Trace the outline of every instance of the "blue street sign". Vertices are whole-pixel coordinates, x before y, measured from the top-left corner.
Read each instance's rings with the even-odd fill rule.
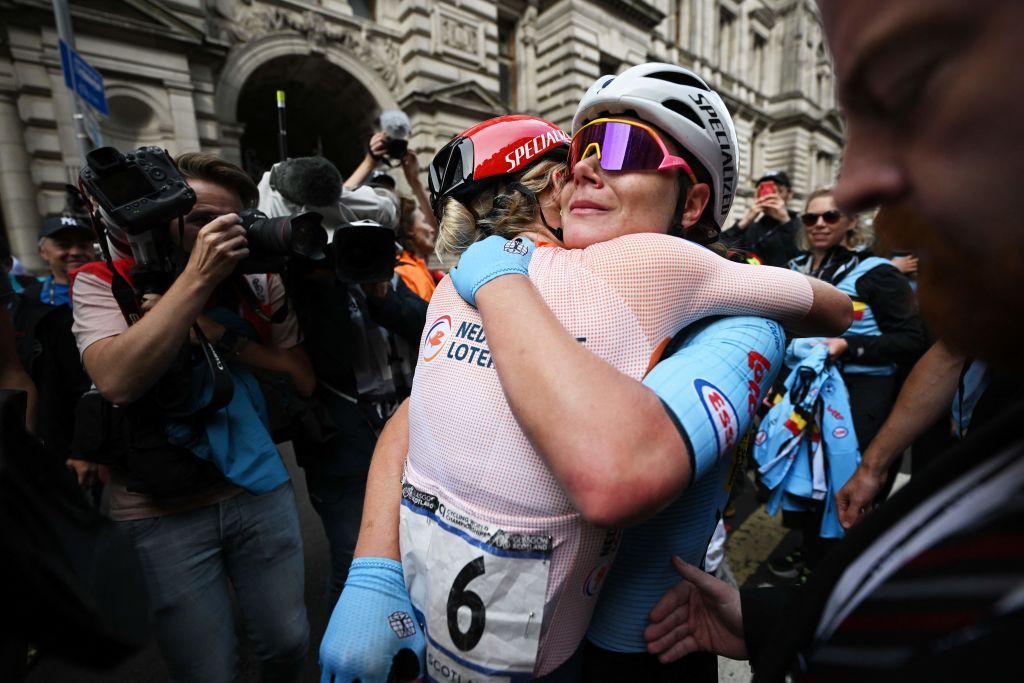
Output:
[[[59,44],[64,77],[66,85],[84,101],[104,117],[109,115],[102,75],[85,61],[76,51],[68,46],[64,41],[60,39]]]

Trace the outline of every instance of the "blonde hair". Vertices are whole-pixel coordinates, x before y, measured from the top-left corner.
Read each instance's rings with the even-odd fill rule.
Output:
[[[862,225],[858,215],[844,213],[844,216],[853,221],[845,236],[845,244],[851,248],[856,248],[869,245],[873,240],[873,234]],[[826,187],[814,191],[809,194],[805,202],[805,211],[811,202],[815,199],[834,196],[834,188]],[[809,251],[810,247],[807,237],[807,229],[805,225],[797,234],[797,247],[803,251]]]
[[[545,160],[533,165],[520,176],[507,177],[482,190],[465,204],[451,197],[446,200],[436,243],[437,254],[459,255],[477,241],[491,235],[496,235],[507,238],[535,230],[541,206],[538,197],[549,188],[555,188],[557,197],[558,182],[565,165],[563,161]],[[523,192],[517,185],[524,187],[529,192]]]

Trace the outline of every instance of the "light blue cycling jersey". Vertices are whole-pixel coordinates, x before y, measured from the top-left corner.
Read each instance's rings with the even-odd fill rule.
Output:
[[[643,633],[650,611],[669,588],[680,581],[669,560],[674,553],[690,564],[700,565],[728,497],[727,483],[737,442],[749,427],[760,402],[781,368],[785,344],[780,324],[755,317],[728,317],[698,322],[677,335],[665,357],[647,376],[643,383],[657,393],[678,425],[693,459],[694,479],[688,489],[666,509],[650,520],[627,531],[595,611],[587,638],[599,647],[616,652],[647,652]]]

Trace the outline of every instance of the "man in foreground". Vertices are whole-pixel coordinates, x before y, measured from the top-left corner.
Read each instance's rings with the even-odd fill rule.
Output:
[[[948,452],[856,528],[823,561],[817,573],[799,594],[762,590],[740,592],[679,562],[676,567],[685,579],[652,611],[648,648],[666,661],[698,649],[751,660],[756,680],[775,681],[791,675],[800,680],[1022,680],[1024,665],[1012,652],[1024,627],[1024,444],[1019,427],[1024,407],[1018,402]],[[1024,231],[1017,208],[1015,180],[1023,169],[1024,134],[1011,114],[1024,106],[1024,75],[1006,70],[1017,51],[1016,27],[1024,23],[1024,5],[1013,1],[909,0],[904,2],[820,0],[824,24],[835,56],[839,97],[846,112],[849,144],[835,198],[844,210],[855,211],[881,204],[880,234],[921,254],[920,292],[924,315],[942,338],[959,350],[985,360],[1002,373],[1021,375],[1024,368],[1005,323],[1024,313],[1018,291],[1024,284]],[[964,228],[984,225],[984,234]]]

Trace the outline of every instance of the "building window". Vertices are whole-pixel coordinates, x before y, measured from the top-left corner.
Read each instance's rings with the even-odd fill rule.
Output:
[[[834,178],[834,166],[835,160],[833,155],[826,152],[819,152],[816,154],[815,173],[815,184],[818,188],[832,185]]]
[[[510,110],[518,110],[518,100],[517,85],[518,77],[516,65],[516,20],[510,16],[499,14],[497,25],[499,88],[499,93],[502,103]]]
[[[678,0],[677,7],[677,25],[676,40],[677,46],[693,53],[695,47],[691,44],[693,37],[691,34],[691,28],[692,24],[691,20],[692,4],[690,0]]]
[[[618,75],[622,69],[622,65],[621,61],[611,56],[601,52],[599,59],[599,71],[601,75]]]
[[[719,51],[718,58],[718,66],[722,71],[731,72],[734,65],[737,45],[737,15],[723,7],[719,7],[718,38]]]
[[[767,47],[768,39],[764,36],[754,31],[752,39],[752,52],[750,58],[750,82],[754,89],[763,92],[765,89],[764,77],[766,71],[765,66],[765,61],[767,57]]]
[[[352,11],[355,16],[371,20],[375,20],[375,0],[348,0],[350,6]]]

